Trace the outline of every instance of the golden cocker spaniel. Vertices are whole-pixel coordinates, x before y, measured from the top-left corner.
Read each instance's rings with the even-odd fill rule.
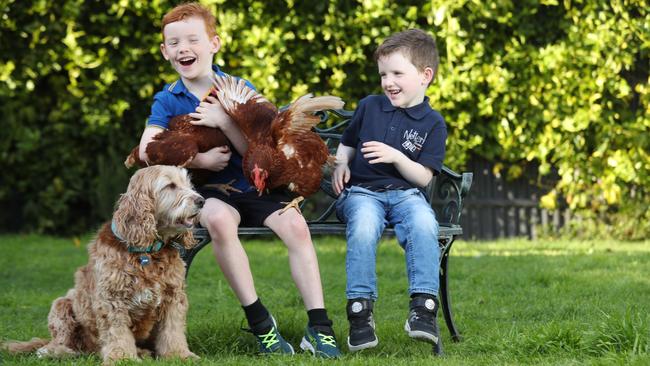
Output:
[[[11,342],[4,345],[9,352],[30,352],[36,350],[40,357],[53,357],[99,352],[106,364],[121,359],[135,359],[152,351],[158,357],[198,358],[188,348],[185,333],[188,302],[185,291],[185,268],[176,246],[190,247],[194,245],[191,229],[204,202],[203,198],[193,190],[186,169],[158,165],[137,170],[131,179],[126,192],[120,197],[111,222],[104,224],[88,247],[89,263],[76,271],[75,287],[53,302],[48,318],[51,340],[33,339],[27,342]]]

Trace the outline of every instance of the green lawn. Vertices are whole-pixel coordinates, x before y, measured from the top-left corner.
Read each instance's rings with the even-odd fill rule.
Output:
[[[376,305],[375,315],[380,342],[378,348],[351,355],[344,346],[345,358],[334,363],[359,365],[372,364],[403,365],[419,364],[462,365],[509,365],[532,364],[567,365],[650,364],[650,241],[632,243],[609,241],[586,242],[506,240],[494,242],[457,242],[452,250],[450,287],[456,323],[464,338],[462,342],[452,343],[443,319],[439,319],[445,352],[445,358],[434,358],[428,345],[410,340],[402,329],[408,308],[403,256],[395,241],[385,240],[380,247],[378,258],[380,298]],[[85,237],[80,244],[72,239],[31,236],[0,236],[0,339],[29,339],[34,336],[47,337],[47,315],[51,301],[64,293],[73,283],[74,270],[86,262]],[[187,332],[191,349],[203,358],[199,364],[314,364],[327,363],[302,354],[289,358],[255,356],[256,344],[251,335],[240,330],[244,318],[243,313],[215,263],[210,250],[203,250],[195,260],[188,281],[190,307]],[[259,295],[276,317],[283,335],[297,348],[306,322],[301,300],[290,278],[285,247],[278,241],[249,240],[244,243],[250,256]],[[347,332],[345,305],[344,241],[339,238],[315,237],[327,303],[340,343],[344,345]],[[93,356],[62,361],[43,361],[31,355],[18,357],[1,354],[0,363],[25,365],[98,364],[99,358]],[[162,364],[183,364],[179,361],[167,361]],[[142,364],[161,363],[150,359]]]

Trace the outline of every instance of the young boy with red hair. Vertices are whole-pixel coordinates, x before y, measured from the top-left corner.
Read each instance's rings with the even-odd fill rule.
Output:
[[[221,40],[216,32],[216,19],[208,9],[197,3],[185,3],[174,8],[164,16],[162,23],[163,42],[160,47],[163,56],[179,74],[179,80],[167,85],[155,95],[149,118],[140,142],[140,159],[147,162],[146,146],[159,133],[168,127],[169,118],[188,113],[196,119],[195,124],[220,128],[230,141],[235,150],[222,146],[196,155],[189,167],[214,171],[208,184],[229,184],[239,191],[227,195],[215,189],[204,187],[196,187],[206,200],[200,216],[200,222],[210,233],[217,262],[242,306],[251,330],[258,342],[262,353],[275,353],[294,354],[293,348],[280,334],[275,320],[258,297],[246,253],[237,235],[239,225],[252,226],[264,225],[272,229],[287,246],[292,277],[302,297],[307,311],[308,323],[300,347],[320,357],[332,358],[340,356],[329,317],[325,308],[317,258],[306,221],[295,209],[278,214],[289,197],[280,193],[258,196],[255,190],[244,177],[242,169],[242,158],[248,146],[247,142],[239,128],[226,113],[215,98],[209,96],[203,103],[199,100],[209,92],[215,75],[226,75],[213,62],[214,55],[221,49]],[[248,87],[255,88],[247,80]]]

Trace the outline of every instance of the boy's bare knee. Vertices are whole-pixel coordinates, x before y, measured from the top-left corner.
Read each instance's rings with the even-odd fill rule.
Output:
[[[222,237],[232,232],[237,233],[238,221],[236,217],[232,215],[232,213],[225,209],[217,209],[204,212],[201,222],[208,230],[211,236],[215,236]]]
[[[286,242],[285,238],[291,238],[293,241],[306,242],[310,240],[310,232],[306,222],[303,216],[297,214],[295,215],[288,216],[279,221],[274,224],[275,228],[271,227],[278,235],[282,239]]]

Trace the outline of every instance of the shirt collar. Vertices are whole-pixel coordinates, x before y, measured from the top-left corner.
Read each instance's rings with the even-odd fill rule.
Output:
[[[186,87],[182,81],[180,78],[174,82],[169,86],[168,90],[172,93],[177,95],[182,93],[189,94],[189,92]],[[222,71],[220,69],[217,65],[212,65],[212,69],[215,73],[217,75],[221,76],[225,76],[226,74]]]
[[[425,117],[432,109],[429,103],[429,97],[425,96],[423,102],[417,105],[407,108],[401,108],[393,106],[390,101],[386,95],[382,95],[382,111],[386,112],[390,112],[398,109],[404,111],[411,119],[419,120]]]

